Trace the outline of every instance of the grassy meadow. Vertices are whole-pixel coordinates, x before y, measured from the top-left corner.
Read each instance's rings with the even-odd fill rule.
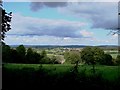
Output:
[[[25,68],[33,68],[35,70],[39,70],[40,68],[40,67],[48,71],[49,74],[56,74],[56,73],[58,74],[71,71],[73,69],[74,65],[70,64],[5,64],[4,67],[11,70],[19,70]],[[107,79],[108,80],[113,80],[117,78],[118,77],[119,67],[117,66],[110,66],[100,65],[96,65],[95,68],[97,73],[101,73],[103,78]],[[79,65],[78,70],[78,72],[80,72],[84,70],[86,71],[84,72],[88,75],[90,75],[92,71],[92,66],[90,65]]]

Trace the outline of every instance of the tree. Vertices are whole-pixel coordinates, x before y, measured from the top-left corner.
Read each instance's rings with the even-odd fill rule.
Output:
[[[93,48],[94,58],[96,64],[100,64],[101,60],[102,61],[104,57],[104,52],[101,48],[97,47],[93,47],[92,50]]]
[[[26,59],[25,63],[32,63],[33,57],[33,51],[30,47],[29,49],[28,47],[26,55]]]
[[[86,64],[90,64],[94,63],[94,53],[91,47],[85,47],[87,48],[83,48],[83,50],[81,52],[81,57],[82,61],[86,63]]]
[[[119,65],[120,65],[120,55],[117,55],[116,60],[116,64]]]
[[[76,51],[72,51],[68,52],[65,52],[64,57],[67,63],[68,62],[69,63],[70,61],[71,64],[75,64],[77,61],[79,63],[81,60],[80,53]]]
[[[5,37],[5,33],[11,29],[11,25],[10,24],[12,16],[12,12],[8,13],[4,10],[6,9],[3,9],[2,2],[1,0],[0,3],[0,16],[2,21],[0,25],[0,28],[2,28],[1,35],[1,37],[0,37],[3,41]]]
[[[43,57],[47,57],[47,54],[45,50],[44,49],[41,53],[42,58]]]
[[[69,57],[70,59],[69,52],[67,50],[64,54],[65,62],[68,62],[69,64]]]
[[[19,63],[19,58],[20,58],[17,51],[13,49],[11,49],[10,52],[10,59],[11,63]]]
[[[103,58],[100,62],[100,64],[105,65],[112,65],[113,64],[112,60],[112,56],[109,54],[105,54],[104,53]]]
[[[55,64],[56,63],[56,59],[57,59],[55,55],[54,55],[49,58],[52,60],[50,60],[52,64]]]
[[[25,58],[26,50],[24,46],[23,45],[19,45],[16,49],[17,52],[19,56],[18,60],[19,58],[20,63],[25,63]]]
[[[41,58],[40,63],[47,64],[51,63],[50,58],[47,57],[47,54],[45,50],[44,49],[41,53]]]
[[[7,46],[3,41],[2,43],[2,61],[5,63],[18,63],[19,62],[19,58],[20,58],[16,50],[11,48],[8,44]]]
[[[10,46],[3,44],[2,47],[2,61],[6,63],[7,61],[7,63],[10,62],[11,62],[10,59],[11,54],[10,56],[11,49]]]
[[[26,63],[38,64],[40,60],[40,54],[38,54],[38,53],[33,51],[32,48],[28,48],[26,55]]]
[[[103,61],[104,51],[98,47],[88,47],[84,48],[81,52],[81,57],[83,61],[85,61],[86,64],[93,64],[96,63],[94,64],[98,63],[98,65],[101,61],[102,59]]]
[[[33,52],[33,64],[39,64],[40,63],[41,57],[39,53],[35,52]]]
[[[81,52],[81,58],[84,62],[85,61],[86,64],[92,64],[93,66],[93,73],[95,73],[95,64],[101,62],[99,61],[103,60],[104,51],[101,49],[97,47],[88,47],[84,48]]]

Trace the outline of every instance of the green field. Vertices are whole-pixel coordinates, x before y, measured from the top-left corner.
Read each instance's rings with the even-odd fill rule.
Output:
[[[116,58],[118,54],[111,54],[112,58],[116,59]]]
[[[37,70],[41,67],[49,71],[47,72],[50,74],[56,74],[57,73],[58,74],[66,72],[71,71],[74,66],[75,65],[67,64],[41,64],[43,65],[37,64],[5,64],[4,67],[9,69],[12,70],[16,69],[29,68],[35,68],[33,69]],[[118,66],[110,66],[96,65],[95,69],[96,67],[96,72],[101,73],[103,77],[104,78],[109,80],[113,80],[117,78],[118,77],[118,73],[119,71]],[[80,65],[78,69],[79,73],[80,72],[84,70],[87,70],[85,71],[87,75],[90,75],[92,70],[92,66],[88,65]]]

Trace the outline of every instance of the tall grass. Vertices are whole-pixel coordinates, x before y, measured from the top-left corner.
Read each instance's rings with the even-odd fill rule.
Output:
[[[94,74],[91,72],[92,66],[87,65],[81,66],[78,67],[78,72],[76,73],[73,72],[74,65],[70,65],[50,64],[7,64],[3,65],[3,90],[14,89],[18,90],[19,89],[23,89],[27,88],[28,89],[32,89],[36,90],[44,88],[45,89],[49,88],[50,89],[63,89],[68,88],[76,90],[79,89],[92,89],[99,90],[97,89],[111,90],[115,89],[116,90],[119,88],[120,88],[120,84],[118,79],[115,79],[116,75],[117,77],[117,73],[116,71],[117,67],[115,66],[96,66],[96,73]]]
[[[41,65],[42,65],[42,68],[48,70],[49,73],[51,74],[58,73],[62,73],[66,72],[71,71],[71,70],[74,66],[75,65],[67,64],[5,64],[4,66],[5,68],[14,69],[12,70],[17,69],[21,69],[26,67],[27,68],[35,68],[33,69],[38,70]],[[95,68],[96,68],[96,72],[101,72],[103,77],[106,79],[110,80],[114,80],[118,75],[118,66],[110,66],[100,65],[96,65]],[[80,72],[85,69],[86,69],[86,74],[89,75],[91,73],[92,67],[91,65],[79,65],[78,70],[78,72]]]

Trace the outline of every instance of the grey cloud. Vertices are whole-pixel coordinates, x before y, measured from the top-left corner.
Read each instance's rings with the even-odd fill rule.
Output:
[[[33,11],[37,11],[41,8],[43,7],[43,3],[39,2],[32,2],[30,5],[31,10]]]
[[[30,5],[32,11],[37,11],[42,8],[45,7],[52,7],[50,8],[59,7],[63,7],[67,5],[67,2],[32,2]]]
[[[87,23],[84,23],[76,21],[72,21],[57,19],[59,20],[45,19],[39,18],[27,17],[21,16],[23,15],[16,14],[16,16],[15,14],[13,18],[12,22],[13,20],[12,26],[12,30],[7,33],[7,34],[23,36],[25,35],[34,36],[51,36],[65,38],[63,37],[77,38],[86,37],[84,38],[88,37],[83,35],[85,34],[80,32],[81,31],[83,27],[87,25]],[[19,21],[19,22],[16,21],[20,20]],[[31,21],[33,22],[30,22]]]
[[[52,8],[56,7],[60,7],[59,10],[60,8],[63,13],[63,10],[65,14],[67,13],[68,15],[72,15],[82,18],[86,19],[91,20],[92,28],[98,28],[111,29],[118,28],[118,3],[116,2],[78,2],[80,3],[76,2],[69,3],[67,2],[34,2],[32,3],[31,4],[31,9],[34,11],[36,11],[46,6],[46,7],[50,7]]]
[[[62,37],[67,37],[76,38],[80,38],[84,36],[80,33],[77,34],[74,32],[79,31],[74,28],[70,26],[66,26],[62,25],[64,26],[50,27],[45,28],[47,27],[43,28],[30,26],[26,28],[30,29],[28,30],[34,31],[30,33],[28,31],[27,35],[32,35],[45,36],[49,36]]]
[[[92,28],[103,28],[107,29],[112,28],[117,28],[118,26],[118,3],[116,2],[80,2],[78,3],[74,3],[70,4],[66,7],[65,8],[61,8],[61,11],[65,13],[71,14],[78,17],[86,19],[91,20],[92,26]]]

